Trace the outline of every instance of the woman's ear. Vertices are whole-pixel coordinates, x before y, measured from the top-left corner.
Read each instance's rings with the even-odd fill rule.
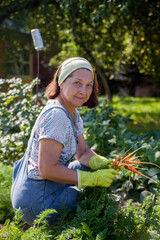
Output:
[[[63,82],[60,86],[60,92],[63,88]]]

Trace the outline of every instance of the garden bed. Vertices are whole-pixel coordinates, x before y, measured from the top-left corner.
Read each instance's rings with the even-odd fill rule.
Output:
[[[32,85],[23,85],[21,80],[9,80],[10,94],[0,93],[2,101],[0,105],[1,117],[0,132],[1,136],[0,143],[1,148],[0,161],[0,204],[1,234],[5,234],[12,239],[60,239],[83,239],[87,240],[97,239],[105,240],[106,238],[119,239],[134,239],[159,240],[160,234],[160,199],[159,190],[160,173],[156,168],[151,165],[146,165],[142,172],[152,178],[152,180],[134,174],[124,169],[120,173],[110,188],[96,188],[86,189],[81,195],[78,204],[76,215],[67,217],[63,213],[56,225],[49,229],[45,222],[48,215],[53,210],[48,210],[39,216],[33,226],[27,229],[21,221],[21,212],[14,216],[10,200],[10,190],[12,178],[12,171],[13,161],[20,159],[26,148],[32,126],[35,120],[35,110],[38,115],[42,107],[35,105],[34,98],[31,91]],[[126,109],[126,115],[120,114],[123,108],[125,110],[123,102],[121,110],[116,109],[113,102],[113,108],[104,98],[100,98],[99,105],[94,109],[81,108],[80,112],[84,122],[84,136],[89,146],[99,154],[108,158],[109,160],[114,159],[120,154],[129,149],[132,151],[142,147],[137,153],[143,161],[153,163],[160,165],[160,144],[158,132],[154,135],[152,130],[141,134],[132,131],[128,127],[128,123],[133,123],[134,119],[131,120]],[[118,202],[110,197],[113,194],[122,198]],[[16,99],[20,95],[22,99]],[[121,100],[117,101],[120,105]],[[2,223],[6,221],[5,226]],[[157,109],[158,115],[160,111]],[[5,80],[0,83],[5,83]]]

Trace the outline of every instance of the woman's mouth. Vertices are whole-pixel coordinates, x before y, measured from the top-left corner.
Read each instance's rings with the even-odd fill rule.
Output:
[[[85,99],[86,98],[76,97],[78,100],[85,101]]]

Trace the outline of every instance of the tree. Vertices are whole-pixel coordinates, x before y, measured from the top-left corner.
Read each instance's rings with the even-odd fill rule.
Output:
[[[36,13],[29,18],[32,19],[32,23],[36,20],[39,28],[41,28],[42,32],[48,33],[48,44],[50,40],[49,38],[54,35],[50,33],[50,29],[54,29],[51,27],[56,24],[56,33],[58,33],[57,39],[60,39],[57,43],[58,47],[62,50],[58,56],[55,56],[52,60],[55,65],[55,60],[62,60],[60,56],[64,56],[64,51],[65,49],[65,54],[69,57],[74,55],[75,53],[85,57],[89,59],[93,64],[96,69],[98,76],[102,83],[106,93],[111,100],[111,95],[107,80],[109,77],[109,72],[113,67],[117,60],[117,56],[121,54],[122,50],[124,47],[122,43],[124,38],[115,23],[115,19],[114,15],[115,9],[103,4],[99,5],[100,1],[92,2],[94,1],[60,1],[59,8],[55,8],[54,4],[50,4],[47,6],[40,7],[38,15]],[[44,16],[41,20],[37,21],[36,15]],[[46,28],[42,27],[41,21],[42,19],[44,27]],[[73,45],[75,50],[73,55]],[[47,23],[49,18],[51,20]],[[109,14],[107,10],[111,12]],[[47,12],[47,15],[43,14]],[[70,45],[67,43],[71,43]],[[46,45],[50,46],[49,44]]]
[[[128,36],[130,40],[129,47],[130,45],[130,51],[124,54],[127,63],[136,63],[141,73],[149,74],[154,82],[158,81],[160,78],[159,64],[160,58],[160,40],[159,36],[160,22],[160,13],[159,15],[160,7],[160,1],[138,0],[140,1],[126,1],[121,8],[122,15],[127,28]]]
[[[16,26],[22,26],[29,31],[33,28],[39,28],[43,38],[46,51],[50,51],[52,56],[51,64],[59,62],[70,56],[78,55],[86,57],[91,61],[95,68],[107,95],[111,100],[111,95],[108,82],[111,77],[111,71],[117,71],[122,67],[128,65],[136,65],[141,73],[149,74],[154,82],[160,79],[159,67],[160,55],[160,42],[158,34],[160,23],[160,14],[159,16],[160,1],[138,0],[140,1],[130,0],[112,0],[108,1],[94,0],[44,0],[38,1],[12,0],[2,0],[1,5],[1,20],[7,17],[13,21]],[[53,47],[56,46],[56,53]]]

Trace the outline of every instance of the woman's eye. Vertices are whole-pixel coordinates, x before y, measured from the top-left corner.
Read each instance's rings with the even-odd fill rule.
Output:
[[[80,85],[80,82],[74,82],[75,85]]]
[[[91,84],[86,85],[90,88],[93,88],[93,85]]]

